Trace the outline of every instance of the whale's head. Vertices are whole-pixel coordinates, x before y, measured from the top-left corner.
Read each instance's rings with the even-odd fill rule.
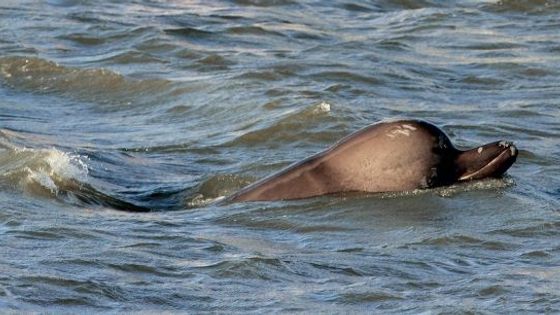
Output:
[[[516,160],[518,153],[516,146],[512,143],[507,141],[498,141],[465,151],[459,151],[455,159],[454,163],[456,175],[458,181],[465,181],[481,179],[489,177],[498,177],[504,174]]]
[[[388,125],[388,136],[407,135],[401,137],[398,143],[384,143],[384,148],[393,153],[388,160],[397,161],[392,164],[407,166],[412,171],[401,172],[401,177],[414,182],[416,174],[421,174],[420,187],[427,188],[450,185],[457,182],[500,177],[510,168],[517,158],[518,151],[515,145],[507,141],[498,141],[490,143],[467,150],[460,150],[455,147],[446,133],[436,126],[428,122],[420,120],[401,120]],[[410,163],[410,156],[423,163]],[[414,174],[408,178],[403,175]],[[423,170],[419,173],[414,173],[419,169]],[[398,126],[405,126],[399,130]],[[403,159],[408,163],[402,163]]]

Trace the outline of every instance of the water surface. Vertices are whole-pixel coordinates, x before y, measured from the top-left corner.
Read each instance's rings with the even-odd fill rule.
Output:
[[[9,1],[0,3],[0,309],[7,312],[142,312],[307,313],[560,313],[560,34],[560,5],[553,1],[352,1],[241,0],[231,1]],[[419,192],[328,196],[297,201],[215,204],[211,201],[329,146],[345,135],[377,121],[397,117],[429,120],[442,128],[460,148],[503,139],[514,141],[521,152],[506,178]]]

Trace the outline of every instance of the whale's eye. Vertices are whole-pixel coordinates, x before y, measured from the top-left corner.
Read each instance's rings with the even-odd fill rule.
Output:
[[[450,145],[450,141],[446,135],[442,134],[438,136],[438,147],[442,150],[446,150],[451,147]]]

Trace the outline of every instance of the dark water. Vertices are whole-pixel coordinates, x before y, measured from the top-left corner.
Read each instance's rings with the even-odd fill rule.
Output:
[[[436,314],[443,313],[559,313],[560,307],[560,5],[555,1],[314,1],[268,0],[206,1],[25,1],[0,1],[0,308],[3,312],[183,312],[266,313],[271,312]],[[376,121],[393,117],[423,118],[441,126],[458,146],[468,147],[501,139],[515,141],[521,153],[506,178],[429,191],[387,195],[332,196],[296,201],[215,205],[210,202],[284,166],[324,149],[343,136]]]

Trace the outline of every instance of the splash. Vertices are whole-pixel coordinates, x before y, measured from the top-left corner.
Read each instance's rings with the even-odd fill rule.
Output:
[[[316,114],[323,113],[327,113],[331,111],[331,105],[328,103],[323,101],[312,109],[312,113]]]
[[[193,194],[186,199],[186,206],[189,208],[201,207],[222,201],[229,195],[254,181],[255,180],[235,175],[217,175],[208,178],[201,183]]]
[[[487,178],[482,180],[478,180],[455,184],[450,186],[442,187],[434,189],[435,193],[442,197],[451,197],[459,193],[466,192],[484,190],[490,190],[501,189],[513,186],[515,184],[514,179],[508,176],[505,176],[501,178]]]
[[[207,206],[212,204],[217,203],[226,199],[226,196],[212,197],[206,197],[202,194],[196,194],[196,195],[188,199],[186,203],[186,207],[189,208],[198,208]]]
[[[5,186],[9,186],[18,188],[27,193],[42,195],[51,195],[55,196],[59,194],[61,190],[65,190],[70,185],[79,185],[87,182],[88,172],[87,159],[83,156],[66,153],[55,148],[45,149],[39,149],[21,148],[2,142],[0,145],[0,185]]]
[[[430,189],[417,189],[409,191],[381,193],[379,196],[383,199],[386,198],[395,198],[411,196],[415,196],[432,193],[442,197],[452,197],[461,193],[473,191],[490,190],[501,189],[513,186],[515,183],[513,179],[507,175],[501,178],[488,178],[480,180],[458,183],[448,186],[439,187]]]

